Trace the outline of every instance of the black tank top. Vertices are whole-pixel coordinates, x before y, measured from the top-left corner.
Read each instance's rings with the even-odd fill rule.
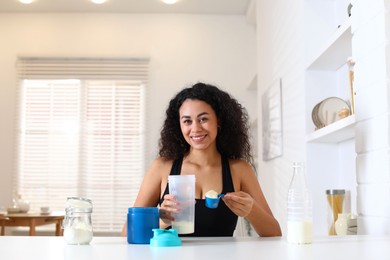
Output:
[[[233,236],[233,233],[236,227],[238,217],[231,211],[221,199],[217,208],[215,209],[206,208],[204,199],[196,199],[195,210],[195,232],[191,234],[180,235],[180,236],[211,237]],[[229,165],[228,159],[222,157],[221,161],[222,163],[222,193],[225,194],[229,192],[234,192],[234,188]],[[173,162],[170,175],[180,175],[183,158],[179,158]],[[169,185],[168,183],[160,201],[160,205],[161,205],[164,195],[169,193]]]

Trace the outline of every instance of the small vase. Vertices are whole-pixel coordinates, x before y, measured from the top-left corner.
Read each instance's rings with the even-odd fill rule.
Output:
[[[29,201],[22,199],[20,195],[17,201],[17,205],[22,213],[26,213],[28,212],[30,208],[30,204]]]
[[[347,235],[348,225],[348,214],[346,213],[339,213],[338,216],[337,220],[335,223],[335,230],[337,235]]]

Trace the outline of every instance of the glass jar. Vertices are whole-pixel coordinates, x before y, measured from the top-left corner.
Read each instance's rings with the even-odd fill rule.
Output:
[[[335,227],[335,223],[337,220],[339,214],[343,213],[345,196],[345,190],[343,189],[334,189],[330,190],[326,190],[327,199],[328,203],[328,234],[331,235],[337,235],[336,232]]]
[[[78,245],[85,245],[90,243],[93,237],[93,233],[91,217],[92,209],[92,204],[91,200],[83,198],[77,197],[68,197],[67,200],[67,206],[65,210],[65,216],[63,224],[64,234],[64,238],[67,244]]]

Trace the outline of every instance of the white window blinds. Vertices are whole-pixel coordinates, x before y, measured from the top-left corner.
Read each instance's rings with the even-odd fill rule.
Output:
[[[47,205],[53,210],[64,210],[67,196],[78,196],[91,199],[94,207],[92,218],[94,230],[105,232],[119,232],[126,218],[127,208],[132,205],[136,197],[144,172],[144,117],[145,91],[148,75],[148,60],[140,59],[91,59],[25,58],[18,59],[20,110],[18,121],[18,154],[15,190],[31,203],[32,209]]]

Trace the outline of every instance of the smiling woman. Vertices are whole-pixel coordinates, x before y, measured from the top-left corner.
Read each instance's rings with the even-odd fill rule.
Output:
[[[169,194],[168,177],[179,175],[194,175],[196,180],[195,191],[195,229],[193,233],[185,236],[232,236],[236,227],[238,217],[245,217],[253,226],[259,236],[280,236],[281,232],[278,222],[273,216],[260,187],[252,165],[253,160],[248,132],[248,116],[245,108],[226,92],[214,86],[203,83],[197,83],[191,87],[183,89],[170,101],[161,133],[159,157],[153,162],[143,181],[134,206],[139,207],[159,207],[161,228],[170,228],[175,221],[175,213],[182,211],[184,206],[177,202],[175,195]],[[214,190],[219,194],[225,194],[215,209],[207,207],[205,201],[205,194],[210,190]],[[127,229],[125,225],[123,235]]]

